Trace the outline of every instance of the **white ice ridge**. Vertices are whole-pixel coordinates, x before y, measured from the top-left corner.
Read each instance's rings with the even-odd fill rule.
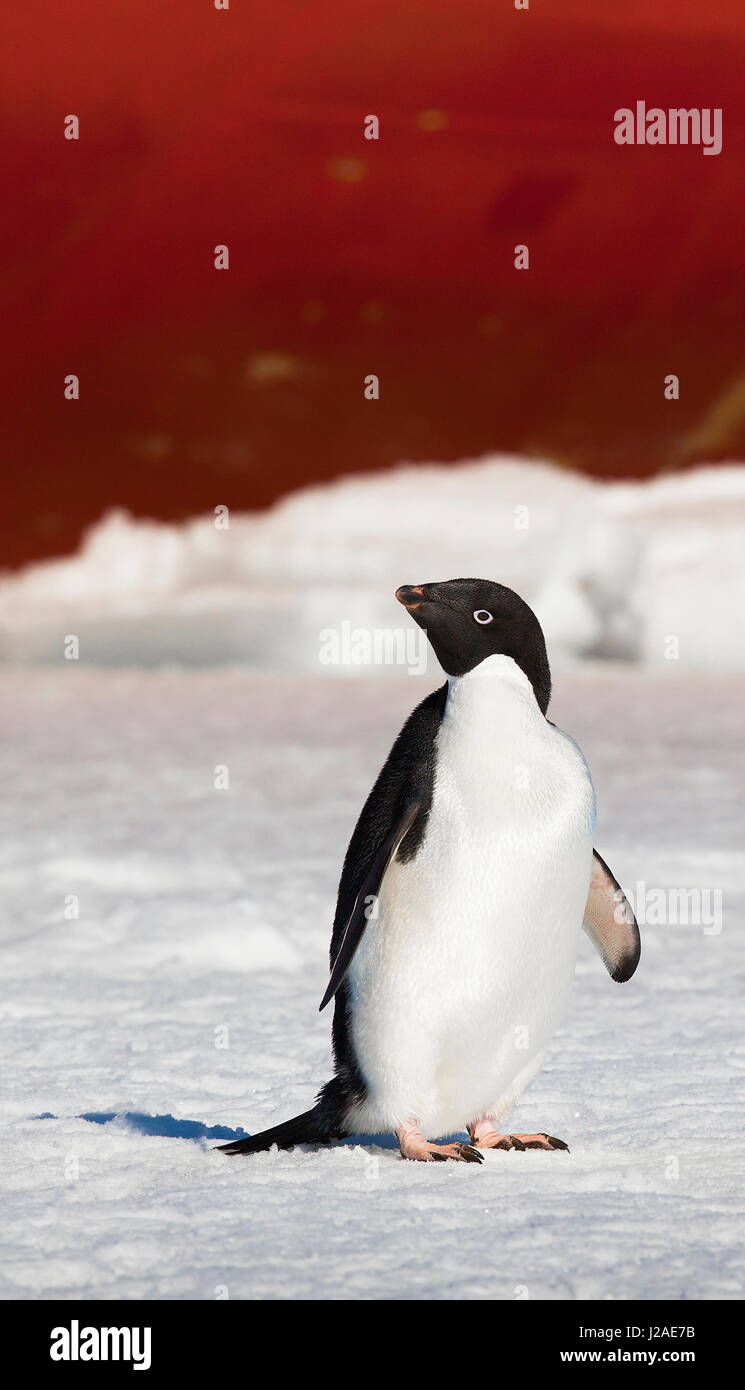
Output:
[[[295,492],[265,512],[231,514],[229,529],[218,528],[212,514],[176,525],[132,518],[121,510],[110,511],[88,531],[76,556],[34,565],[0,581],[0,662],[58,662],[67,633],[80,637],[81,659],[108,665],[248,665],[269,670],[339,672],[340,667],[319,662],[322,631],[386,630],[410,626],[392,596],[397,585],[462,576],[492,577],[515,588],[535,607],[543,624],[554,665],[590,656],[620,658],[648,665],[720,671],[745,669],[745,627],[732,619],[745,608],[745,464],[704,467],[643,482],[605,483],[550,465],[502,455],[460,464],[403,466],[388,472],[350,476]],[[386,664],[367,665],[342,666],[342,672],[386,671]]]

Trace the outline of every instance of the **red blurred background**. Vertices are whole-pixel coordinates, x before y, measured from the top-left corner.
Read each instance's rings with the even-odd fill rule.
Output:
[[[745,12],[736,1],[536,0],[523,12],[509,0],[267,0],[216,11],[212,0],[26,0],[5,8],[0,27],[4,201],[1,297],[6,354],[3,451],[6,480],[1,563],[11,565],[74,548],[83,528],[113,504],[159,518],[178,519],[216,506],[253,509],[308,481],[409,460],[455,460],[493,449],[521,451],[602,475],[634,476],[742,454],[745,444],[745,350],[742,344]],[[613,140],[613,111],[639,99],[657,107],[723,107],[724,143],[720,156],[704,156],[701,147],[618,147]],[[531,270],[514,270],[513,247],[530,245]],[[81,400],[63,400],[66,374],[80,375]],[[213,247],[230,246],[230,271],[214,270]],[[664,400],[666,374],[680,375],[681,400]],[[363,378],[380,376],[380,401],[364,400]],[[80,140],[63,139],[64,116],[80,117]],[[380,117],[380,140],[362,138],[367,114]]]

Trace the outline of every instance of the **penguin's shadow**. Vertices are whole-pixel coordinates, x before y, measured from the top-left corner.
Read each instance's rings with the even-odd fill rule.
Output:
[[[223,1125],[208,1126],[200,1122],[184,1119],[177,1119],[171,1115],[149,1115],[142,1112],[122,1112],[86,1112],[75,1117],[101,1126],[117,1120],[122,1121],[132,1130],[151,1137],[167,1137],[194,1140],[208,1139],[231,1140],[245,1137],[246,1133],[241,1127],[235,1130]],[[56,1115],[47,1112],[33,1117],[38,1120],[55,1119]]]
[[[247,1137],[246,1131],[241,1127],[233,1129],[223,1125],[208,1126],[201,1122],[185,1119],[178,1119],[170,1115],[150,1115],[138,1112],[87,1112],[75,1117],[95,1124],[104,1125],[117,1120],[122,1121],[132,1130],[147,1136],[177,1138],[198,1141],[203,1139],[229,1141]],[[390,1150],[398,1150],[398,1142],[394,1135],[375,1134],[358,1134],[338,1141],[338,1146],[351,1147],[373,1147]],[[49,1112],[32,1117],[38,1120],[58,1118]],[[317,1145],[309,1145],[300,1147],[319,1149],[325,1146]]]

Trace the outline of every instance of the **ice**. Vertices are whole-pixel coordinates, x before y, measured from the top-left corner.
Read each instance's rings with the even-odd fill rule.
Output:
[[[402,629],[407,623],[392,595],[398,584],[464,576],[488,577],[511,585],[534,605],[543,623],[555,667],[593,654],[663,668],[672,660],[691,670],[745,671],[745,465],[704,467],[642,483],[603,483],[546,463],[496,456],[455,466],[419,465],[307,487],[260,514],[232,514],[227,530],[211,515],[177,525],[133,519],[120,510],[107,513],[88,533],[77,556],[35,565],[0,582],[0,659],[10,663],[59,662],[66,635],[77,635],[86,662],[113,666],[242,664],[278,671],[318,671],[320,632],[347,622],[357,629]],[[374,674],[391,674],[385,663],[372,666]]]
[[[701,924],[644,928],[641,967],[629,985],[614,985],[584,937],[570,1010],[544,1067],[512,1117],[515,1129],[545,1129],[570,1143],[571,1153],[490,1153],[483,1167],[405,1164],[392,1146],[359,1137],[336,1148],[228,1159],[213,1150],[214,1140],[187,1138],[196,1125],[252,1131],[306,1109],[331,1069],[328,1014],[319,1015],[337,873],[359,806],[404,716],[437,679],[271,675],[241,670],[100,670],[80,663],[0,674],[3,772],[20,794],[4,801],[0,859],[3,905],[3,1137],[0,1295],[6,1297],[356,1299],[737,1298],[743,1289],[742,1112],[742,912],[743,679],[606,662],[558,675],[551,716],[579,740],[594,775],[600,807],[596,844],[624,886],[707,886],[723,890],[723,929],[708,935]],[[230,790],[215,789],[216,765],[229,766]],[[79,897],[79,918],[63,915],[70,895]],[[101,1124],[77,1117],[91,1114],[129,1116]]]

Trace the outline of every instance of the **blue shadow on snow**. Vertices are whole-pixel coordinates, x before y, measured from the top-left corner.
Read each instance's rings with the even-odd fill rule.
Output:
[[[131,1129],[143,1134],[156,1137],[170,1137],[194,1140],[209,1139],[230,1140],[244,1138],[247,1132],[241,1127],[235,1130],[223,1125],[208,1126],[200,1122],[183,1119],[179,1120],[170,1115],[159,1115],[153,1116],[135,1112],[88,1112],[75,1117],[93,1123],[103,1125],[118,1119],[124,1121]],[[46,1112],[35,1117],[37,1119],[56,1119],[53,1114]]]

